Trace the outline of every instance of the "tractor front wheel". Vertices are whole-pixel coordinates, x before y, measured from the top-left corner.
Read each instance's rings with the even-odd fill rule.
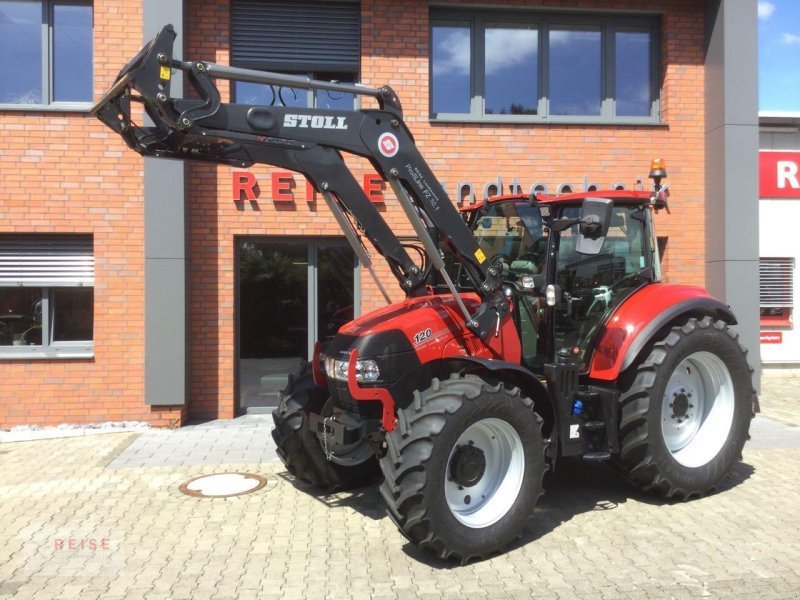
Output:
[[[692,318],[683,325],[672,329],[665,339],[655,344],[648,358],[638,366],[632,382],[621,394],[620,451],[618,463],[626,477],[640,488],[670,498],[686,499],[703,494],[718,485],[739,459],[749,431],[754,395],[745,349],[738,343],[738,336],[723,322],[706,317],[700,320]]]
[[[533,516],[534,507],[541,493],[545,462],[540,417],[534,412],[533,403],[516,388],[507,389],[500,382],[490,382],[475,375],[454,376],[447,380],[434,379],[429,389],[415,393],[413,404],[398,413],[398,427],[386,436],[387,452],[379,461],[385,478],[380,491],[387,503],[389,515],[407,539],[442,558],[453,558],[462,562],[499,552],[519,536]]]
[[[329,404],[329,395],[327,389],[317,388],[313,381],[312,373],[307,365],[298,374],[290,376],[288,385],[281,395],[279,406],[272,414],[275,426],[272,432],[278,454],[289,472],[302,481],[329,491],[359,487],[373,482],[379,473],[377,460],[368,441],[362,440],[345,447],[326,446],[326,442],[308,427],[310,412],[325,416]]]

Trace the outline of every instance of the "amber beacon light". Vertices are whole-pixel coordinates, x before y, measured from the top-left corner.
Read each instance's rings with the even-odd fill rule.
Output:
[[[650,169],[649,178],[654,179],[657,185],[660,183],[660,180],[667,177],[665,163],[664,159],[660,158],[656,158],[652,160]]]

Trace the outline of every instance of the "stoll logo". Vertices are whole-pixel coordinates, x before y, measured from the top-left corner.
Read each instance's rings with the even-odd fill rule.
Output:
[[[346,122],[346,117],[341,117],[314,115],[286,114],[285,113],[283,127],[298,128],[331,129],[344,130],[348,129]]]

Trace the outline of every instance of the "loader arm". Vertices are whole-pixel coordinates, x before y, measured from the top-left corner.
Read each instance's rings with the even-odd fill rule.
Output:
[[[409,256],[401,242],[369,200],[346,165],[342,152],[365,157],[394,191],[424,247],[429,266],[437,269],[459,304],[470,329],[485,339],[509,313],[509,304],[502,292],[499,270],[490,265],[442,186],[424,160],[402,118],[401,104],[390,86],[374,89],[362,86],[319,81],[303,77],[244,69],[196,61],[184,62],[171,58],[176,33],[169,24],[126,65],[109,91],[93,106],[92,113],[123,138],[132,149],[145,156],[196,160],[246,167],[258,162],[297,171],[305,176],[324,197],[358,256],[370,268],[369,257],[356,230],[360,230],[387,262],[407,295],[423,294],[428,270],[420,268]],[[222,102],[212,78],[262,83],[268,85],[327,90],[374,97],[380,110],[352,110],[305,109],[282,106],[253,106]],[[461,259],[466,273],[482,296],[482,305],[473,315],[468,312],[446,270],[437,240],[440,236]],[[169,96],[173,68],[183,71],[200,99],[177,99]],[[132,121],[131,102],[140,102],[154,125],[146,125]]]

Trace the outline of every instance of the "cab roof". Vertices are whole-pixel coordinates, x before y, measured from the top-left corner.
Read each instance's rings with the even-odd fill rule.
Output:
[[[587,198],[606,198],[616,201],[627,201],[631,203],[642,203],[650,200],[654,192],[643,190],[599,190],[588,192],[578,192],[566,194],[538,194],[534,197],[539,203],[548,204],[574,203]],[[493,196],[488,199],[488,204],[492,204],[507,201],[530,201],[530,194],[509,194]],[[470,212],[483,207],[487,202],[482,200],[475,204],[458,208],[462,212]]]

